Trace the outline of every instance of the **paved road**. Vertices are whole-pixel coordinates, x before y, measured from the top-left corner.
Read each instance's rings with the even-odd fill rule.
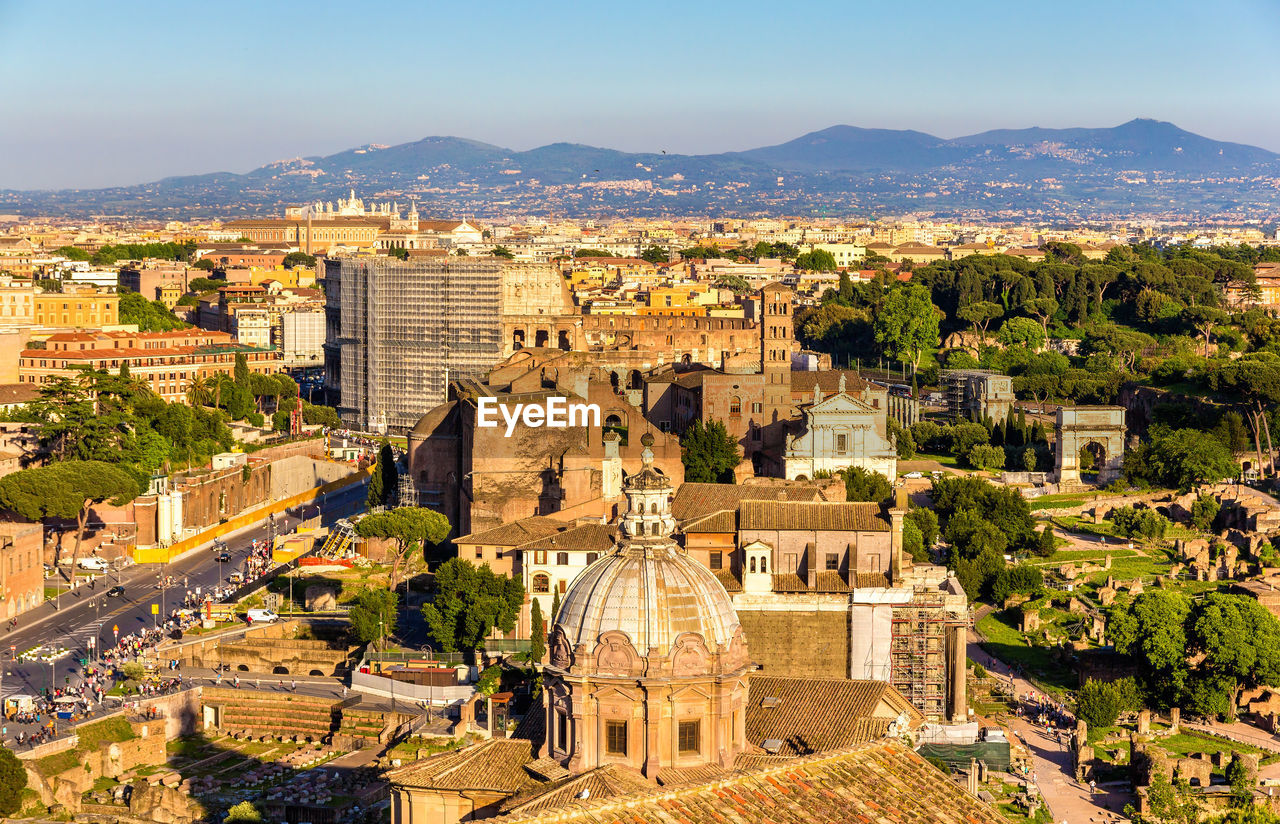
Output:
[[[89,639],[93,637],[99,650],[115,646],[115,627],[121,637],[155,625],[151,604],[159,605],[163,616],[180,604],[187,592],[205,592],[223,582],[243,565],[254,540],[268,538],[271,526],[266,520],[226,537],[230,561],[220,564],[209,543],[168,563],[131,566],[117,574],[124,593],[116,598],[106,594],[116,581],[117,573],[109,573],[91,590],[86,584],[61,596],[58,610],[49,602],[19,618],[19,628],[0,636],[0,647],[4,660],[0,694],[36,693],[44,686],[80,683],[82,673],[78,661],[88,657]],[[329,523],[364,505],[364,484],[359,484],[324,498],[322,522]],[[72,651],[55,662],[13,660],[11,656],[40,645],[52,644]],[[276,534],[284,534],[299,524],[301,515],[315,516],[315,504],[275,517]],[[178,585],[161,589],[156,582],[160,575],[172,576]]]

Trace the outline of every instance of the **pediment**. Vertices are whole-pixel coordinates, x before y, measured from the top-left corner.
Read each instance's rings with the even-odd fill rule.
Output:
[[[847,394],[837,393],[815,404],[811,404],[808,409],[809,414],[818,413],[875,413],[875,409],[869,405]]]

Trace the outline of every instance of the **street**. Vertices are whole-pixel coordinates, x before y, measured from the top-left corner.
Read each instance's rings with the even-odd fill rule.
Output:
[[[187,593],[205,593],[221,584],[244,564],[254,540],[267,540],[272,526],[266,519],[256,525],[226,537],[226,550],[231,559],[220,563],[210,543],[167,564],[149,564],[127,567],[122,571],[103,574],[91,590],[86,584],[60,596],[57,610],[52,600],[20,617],[18,628],[0,637],[0,650],[3,654],[3,678],[0,695],[36,694],[44,687],[75,685],[81,681],[80,659],[89,658],[90,638],[98,651],[116,646],[117,638],[156,626],[169,612],[181,604]],[[358,484],[323,498],[322,523],[330,523],[355,505],[362,506],[365,494],[364,484]],[[51,645],[71,651],[52,662],[15,660],[15,656],[41,645]],[[276,535],[286,534],[300,523],[301,512],[293,511],[275,516]],[[125,590],[122,596],[109,596],[106,592],[118,582]],[[175,584],[161,588],[158,582],[167,575]],[[159,616],[152,614],[152,604],[159,606]],[[317,505],[309,504],[303,509],[314,510]]]

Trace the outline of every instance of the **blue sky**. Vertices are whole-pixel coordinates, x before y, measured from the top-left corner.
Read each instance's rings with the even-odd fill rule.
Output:
[[[133,2],[0,0],[0,69],[6,92],[0,115],[0,188],[87,187],[135,183],[170,175],[251,169],[276,159],[330,153],[366,143],[399,143],[430,135],[459,135],[522,150],[560,139],[635,151],[716,152],[773,144],[834,124],[916,129],[947,137],[1004,127],[1112,126],[1140,115],[1165,120],[1213,138],[1248,143],[1280,151],[1279,0],[1108,0],[841,1],[580,3],[562,2],[294,2],[290,0]]]

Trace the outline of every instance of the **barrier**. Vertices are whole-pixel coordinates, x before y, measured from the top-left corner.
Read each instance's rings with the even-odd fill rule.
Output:
[[[136,564],[153,563],[167,564],[177,557],[208,542],[257,523],[269,515],[284,512],[302,504],[308,504],[323,495],[346,488],[360,482],[374,471],[372,466],[342,478],[293,496],[248,511],[197,534],[166,547],[135,548],[133,556]]]

